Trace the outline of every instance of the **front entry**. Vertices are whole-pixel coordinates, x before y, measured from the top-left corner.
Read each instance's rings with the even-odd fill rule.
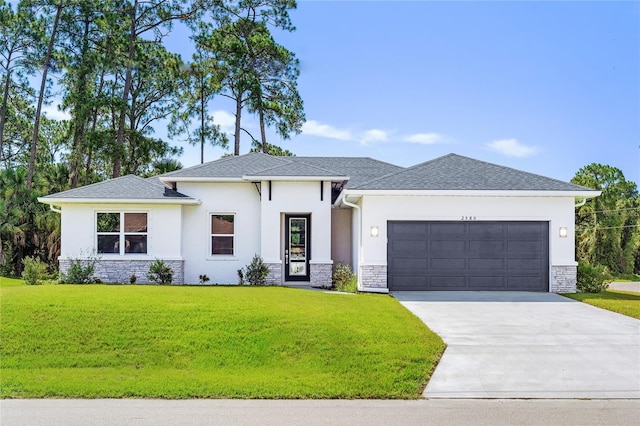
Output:
[[[310,232],[310,215],[285,215],[285,281],[310,281],[310,270],[309,266],[311,237]]]

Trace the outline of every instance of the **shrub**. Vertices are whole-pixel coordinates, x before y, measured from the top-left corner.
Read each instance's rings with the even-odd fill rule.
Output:
[[[268,267],[264,263],[261,257],[256,254],[253,258],[249,265],[244,268],[244,275],[248,284],[258,286],[262,286],[266,285],[266,278],[268,275],[269,271]]]
[[[47,272],[47,265],[37,258],[33,257],[25,257],[22,261],[24,268],[22,273],[22,277],[27,285],[38,285],[42,284],[42,280],[48,279]]]
[[[130,284],[135,284],[137,280],[137,276],[135,274],[131,274],[130,279]]]
[[[210,280],[210,278],[205,274],[201,274],[203,275],[199,275],[199,282],[200,284],[204,284]]]
[[[91,255],[86,260],[76,259],[71,259],[71,264],[65,273],[60,273],[60,282],[70,284],[86,284],[97,283],[100,281],[94,276],[95,268],[95,263],[100,259]]]
[[[150,265],[147,277],[150,281],[159,284],[171,284],[173,279],[173,272],[172,268],[159,259],[157,259]]]
[[[609,278],[609,275],[603,265],[592,265],[585,263],[579,263],[577,273],[577,289],[582,292],[597,293],[605,290],[608,286],[607,282]]]
[[[332,275],[332,279],[334,287],[337,291],[355,293],[357,290],[357,276],[353,272],[350,266],[345,264],[337,264],[334,271]]]
[[[244,274],[243,269],[239,269],[237,270],[238,278],[238,285],[244,285],[245,283],[244,278]]]

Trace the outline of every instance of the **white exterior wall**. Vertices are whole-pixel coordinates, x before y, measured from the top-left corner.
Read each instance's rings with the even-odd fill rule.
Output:
[[[61,208],[61,259],[85,257],[95,253],[97,245],[96,212],[146,212],[148,232],[147,243],[147,254],[129,254],[125,255],[109,254],[99,254],[100,258],[106,260],[121,260],[125,259],[146,260],[153,260],[157,258],[168,260],[181,260],[181,226],[182,206],[178,205],[136,204],[63,204]]]
[[[387,264],[387,221],[406,220],[435,221],[458,221],[470,218],[477,221],[549,221],[550,268],[556,266],[576,266],[574,244],[575,223],[574,218],[574,197],[489,197],[467,196],[394,196],[366,195],[361,198],[362,214],[362,265],[382,266]],[[379,237],[371,237],[370,230],[373,225],[379,227]],[[559,227],[567,227],[567,238],[559,238]]]
[[[256,253],[260,255],[260,235],[261,221],[259,213],[260,207],[260,197],[255,186],[251,183],[180,182],[177,187],[179,191],[201,201],[201,205],[183,207],[182,240],[185,273],[184,282],[190,284],[198,284],[200,275],[205,274],[210,278],[209,284],[237,284],[238,280],[237,270],[247,265]],[[234,256],[211,255],[211,229],[210,214],[235,214],[234,229]],[[176,240],[171,244],[179,245]]]
[[[331,258],[331,183],[327,181],[323,182],[324,190],[322,201],[321,197],[320,182],[316,181],[295,182],[285,181],[271,181],[271,200],[269,200],[269,182],[264,180],[261,184],[262,194],[260,216],[262,225],[261,234],[260,251],[265,262],[271,264],[282,264],[284,245],[283,218],[285,214],[311,214],[311,263],[332,263]]]

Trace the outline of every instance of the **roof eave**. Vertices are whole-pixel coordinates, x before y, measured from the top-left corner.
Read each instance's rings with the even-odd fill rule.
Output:
[[[118,199],[96,198],[62,198],[40,197],[37,200],[42,203],[51,205],[74,204],[160,204],[165,205],[169,204],[186,205],[200,205],[202,201],[191,198],[185,198],[179,197],[163,199]]]
[[[372,189],[374,190],[356,189],[344,189],[345,195],[379,195],[383,196],[406,195],[441,196],[469,196],[492,197],[563,197],[586,198],[593,198],[599,196],[602,192],[594,190],[589,190],[585,191],[579,190],[574,191],[546,190],[390,190]]]

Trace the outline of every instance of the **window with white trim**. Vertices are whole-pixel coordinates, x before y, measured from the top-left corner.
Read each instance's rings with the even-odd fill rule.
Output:
[[[97,243],[97,253],[102,254],[147,254],[147,213],[143,212],[97,212],[96,217]]]
[[[214,256],[219,255],[234,255],[235,225],[235,214],[211,214],[210,228],[211,236],[210,254]]]

